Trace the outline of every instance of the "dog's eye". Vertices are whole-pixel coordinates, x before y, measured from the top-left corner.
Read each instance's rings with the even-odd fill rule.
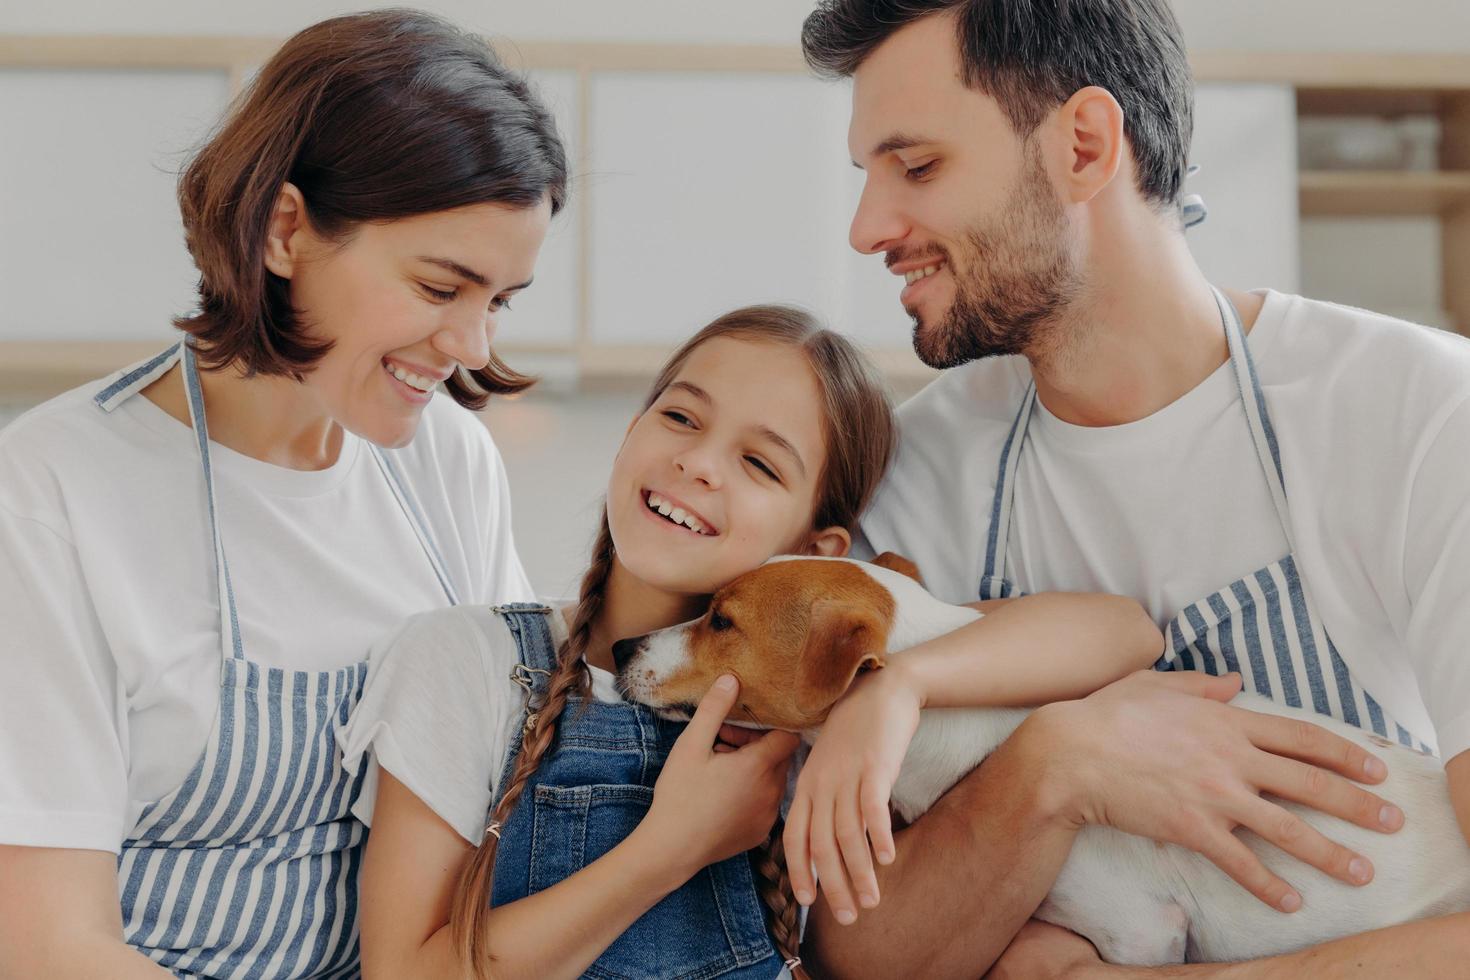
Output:
[[[731,628],[733,624],[729,619],[717,612],[711,612],[710,626],[713,631],[718,632],[722,632]]]

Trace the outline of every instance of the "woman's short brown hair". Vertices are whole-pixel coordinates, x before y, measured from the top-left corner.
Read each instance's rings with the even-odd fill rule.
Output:
[[[289,302],[289,282],[266,269],[264,258],[269,221],[280,190],[287,181],[301,190],[313,230],[332,241],[347,242],[358,225],[491,202],[531,208],[548,199],[554,215],[565,204],[568,165],[553,119],[522,77],[504,67],[484,40],[422,11],[389,9],[328,19],[294,35],[266,64],[179,178],[178,194],[188,248],[200,272],[198,310],[174,323],[194,337],[203,363],[211,367],[235,366],[247,373],[302,378],[332,345],[309,337]],[[458,403],[481,408],[490,394],[523,390],[532,380],[511,370],[493,354],[485,370],[453,375],[445,385]]]

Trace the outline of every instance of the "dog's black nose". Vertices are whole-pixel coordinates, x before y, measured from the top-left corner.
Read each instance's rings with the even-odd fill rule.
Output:
[[[621,671],[629,661],[638,653],[644,637],[634,637],[636,638],[623,639],[615,642],[612,647],[612,653],[616,668]]]

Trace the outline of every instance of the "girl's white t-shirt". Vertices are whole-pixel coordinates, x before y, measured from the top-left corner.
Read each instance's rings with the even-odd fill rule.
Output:
[[[356,817],[371,826],[380,767],[391,773],[461,836],[476,846],[482,841],[491,804],[515,733],[524,720],[525,692],[510,679],[519,656],[515,638],[503,618],[486,605],[467,605],[419,613],[373,648],[364,697],[341,732],[344,767],[353,775],[366,766],[362,790],[352,810]],[[593,697],[604,702],[623,702],[611,672],[589,665]],[[548,616],[554,647],[564,644],[568,632],[561,609]]]
[[[1470,340],[1343,306],[1268,291],[1248,341],[1279,448],[1299,570],[1329,635],[1358,682],[1397,720],[1449,758],[1470,748]],[[1038,402],[1018,466],[1005,575],[1023,590],[1053,589],[1108,592],[1136,597],[1162,625],[1186,606],[1285,556],[1288,546],[1245,417],[1233,368],[1227,362],[1193,390],[1153,415],[1126,425],[1092,428],[1068,425]],[[999,459],[1031,375],[1024,358],[985,359],[947,372],[901,408],[898,458],[861,523],[867,549],[896,551],[916,562],[930,590],[950,602],[976,600],[987,548]]]
[[[0,430],[0,735],[0,843],[117,851],[145,806],[178,787],[202,754],[217,715],[222,652],[214,559],[200,461],[191,429],[141,395],[106,414],[91,401],[105,379],[56,397]],[[220,518],[247,658],[259,664],[308,671],[330,670],[364,660],[372,644],[413,613],[449,603],[407,517],[365,441],[346,433],[338,461],[320,472],[281,468],[210,444]],[[513,546],[507,479],[498,453],[481,421],[440,392],[426,408],[412,444],[391,452],[421,507],[452,581],[465,602],[522,602],[533,595]]]

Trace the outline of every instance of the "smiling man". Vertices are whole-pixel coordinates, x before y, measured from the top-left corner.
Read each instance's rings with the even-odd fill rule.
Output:
[[[1196,849],[1285,916],[1312,899],[1266,869],[1232,833],[1242,826],[1345,882],[1369,883],[1372,854],[1351,854],[1260,795],[1289,798],[1387,833],[1403,825],[1399,810],[1353,783],[1381,778],[1310,725],[1284,739],[1264,733],[1255,715],[1224,704],[1237,684],[1442,755],[1463,828],[1470,826],[1470,498],[1470,346],[1464,339],[1356,310],[1274,292],[1215,289],[1196,266],[1184,239],[1180,196],[1192,129],[1193,88],[1179,28],[1164,0],[825,0],[805,23],[803,50],[817,72],[854,81],[849,150],[866,183],[850,232],[854,249],[886,256],[921,359],[948,372],[904,407],[900,458],[861,527],[871,549],[907,554],[941,597],[963,603],[1048,589],[1130,594],[1148,608],[1168,638],[1158,673],[1133,676],[1085,700],[1047,707],[915,825],[897,835],[897,859],[878,873],[883,903],[845,930],[873,883],[846,879],[839,857],[812,844],[826,899],[815,906],[805,952],[833,975],[973,976],[991,967],[1044,896],[1080,827],[1093,822]],[[1470,954],[1470,916],[1458,915],[1346,939],[1271,962],[1182,968],[1167,975],[1300,976],[1345,973],[1455,975]],[[1115,975],[1082,939],[1033,923],[996,966],[1008,976]],[[798,891],[810,877],[793,865]]]

